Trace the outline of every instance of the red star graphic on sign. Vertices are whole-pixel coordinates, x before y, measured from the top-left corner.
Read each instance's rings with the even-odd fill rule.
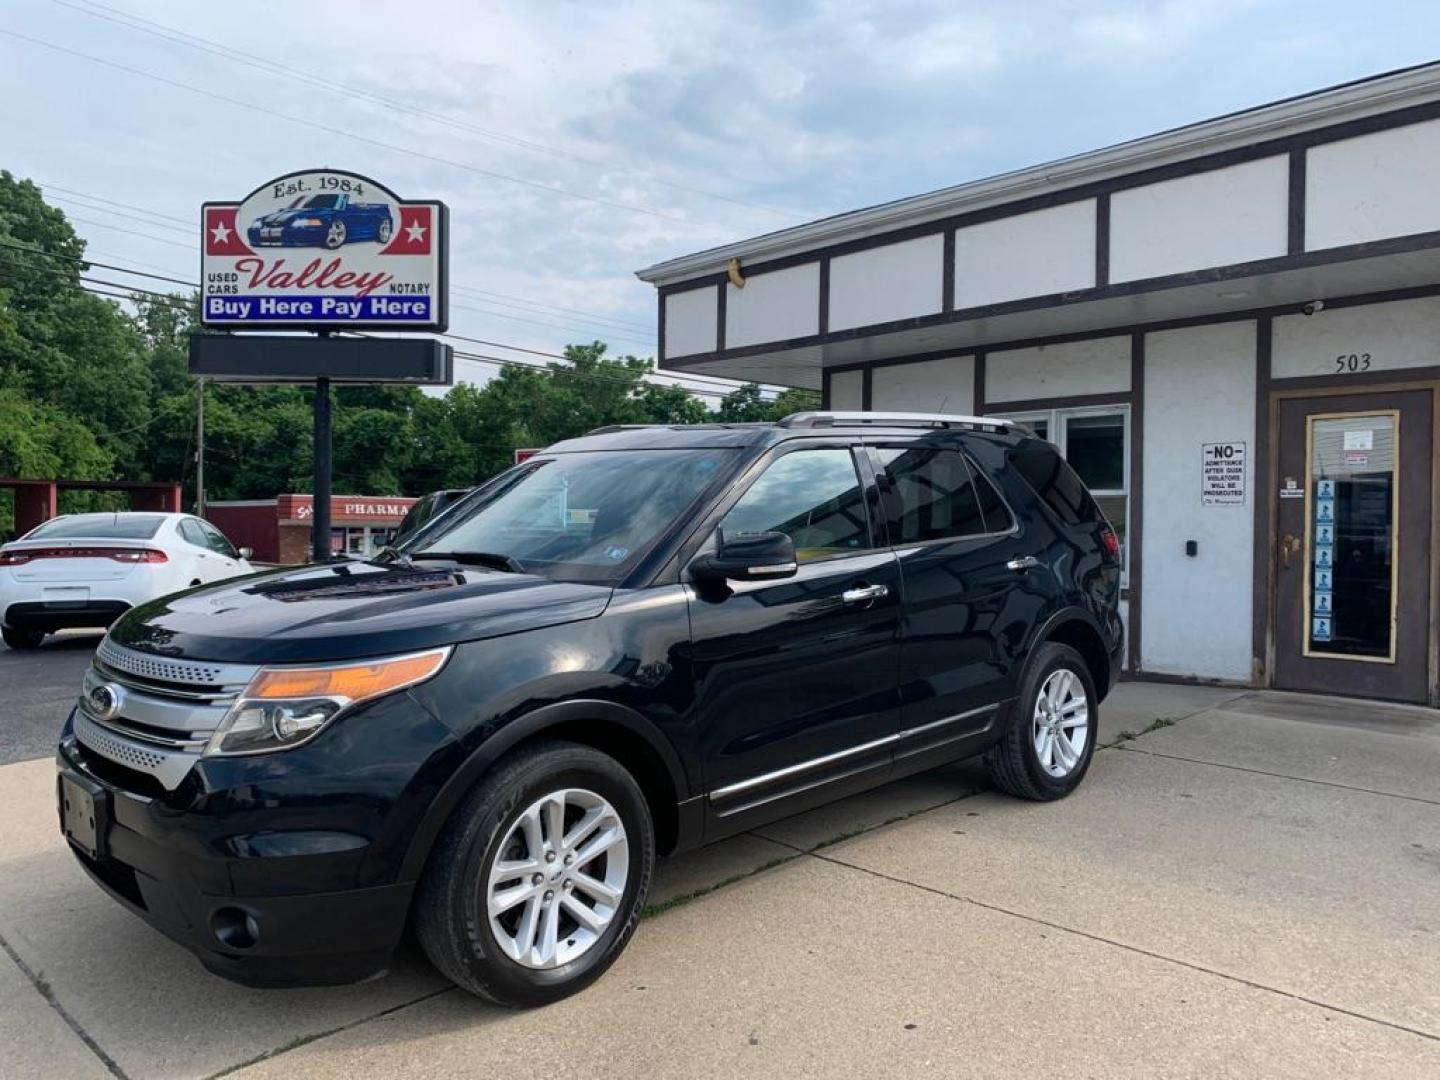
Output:
[[[250,248],[246,245],[237,226],[238,205],[226,207],[206,207],[204,224],[205,236],[205,251],[207,255],[244,255],[252,253]]]
[[[400,219],[390,243],[380,254],[417,255],[427,255],[431,253],[434,228],[434,207],[426,205],[418,206],[401,205],[399,209]]]

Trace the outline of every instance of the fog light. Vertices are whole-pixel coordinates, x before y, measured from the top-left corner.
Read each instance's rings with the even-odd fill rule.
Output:
[[[235,949],[248,949],[257,944],[259,936],[258,923],[250,913],[235,907],[218,908],[212,915],[210,921],[212,933],[224,946]]]

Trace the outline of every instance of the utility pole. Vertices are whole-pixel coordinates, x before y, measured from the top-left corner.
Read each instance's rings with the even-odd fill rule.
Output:
[[[312,514],[312,560],[317,563],[326,562],[332,557],[331,546],[332,447],[330,378],[318,377],[315,383],[314,418],[314,487]]]
[[[205,476],[204,472],[205,452],[205,425],[204,421],[205,389],[204,376],[198,377],[197,397],[196,501],[195,506],[196,516],[203,518],[205,514]]]

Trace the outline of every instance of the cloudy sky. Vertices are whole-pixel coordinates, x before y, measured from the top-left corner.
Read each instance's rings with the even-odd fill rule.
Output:
[[[545,350],[600,337],[616,351],[654,355],[654,297],[632,271],[665,258],[822,216],[1005,171],[1436,57],[1440,3],[1229,0],[1036,0],[1029,2],[790,0],[501,3],[472,0],[197,3],[193,0],[4,0],[0,15],[0,167],[34,179],[71,215],[95,259],[195,278],[199,203],[239,197],[272,176],[313,165],[367,173],[407,197],[440,197],[452,207],[453,330],[487,340]]]

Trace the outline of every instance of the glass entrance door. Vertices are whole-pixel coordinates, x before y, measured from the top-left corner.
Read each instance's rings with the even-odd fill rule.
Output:
[[[1428,390],[1281,401],[1280,410],[1275,684],[1283,687],[1424,702],[1427,690],[1432,418]]]

